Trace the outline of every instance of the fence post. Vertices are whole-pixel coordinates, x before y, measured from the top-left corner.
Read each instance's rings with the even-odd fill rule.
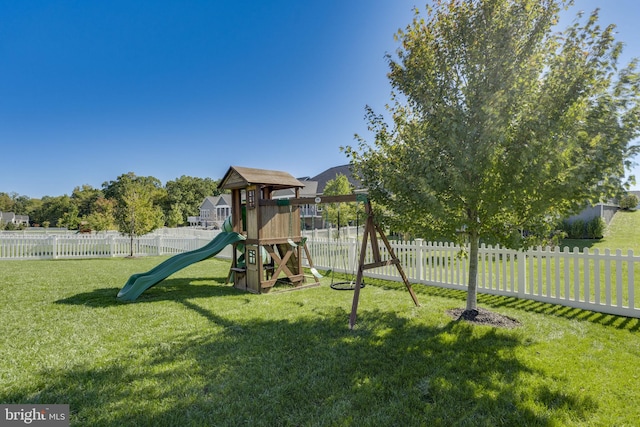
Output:
[[[622,250],[617,248],[616,253],[616,305],[621,308],[623,299],[622,296],[622,288],[623,290],[622,281]]]
[[[115,236],[111,235],[109,235],[109,249],[110,257],[115,257]]]
[[[583,262],[584,268],[583,285],[582,289],[584,293],[583,297],[583,301],[587,303],[591,303],[590,292],[590,263],[589,248],[584,248],[582,252]],[[580,301],[579,295],[576,301]]]
[[[631,309],[635,308],[634,295],[634,263],[633,264],[634,255],[633,250],[628,250],[627,254],[628,258],[628,278],[627,282],[628,294],[628,302],[627,306]]]
[[[157,234],[156,237],[157,254],[158,256],[162,255],[162,235]]]
[[[356,272],[356,266],[358,262],[357,249],[357,241],[355,237],[347,236],[346,240],[348,243],[348,264],[349,272]]]
[[[57,259],[58,258],[57,243],[57,235],[53,234],[55,235],[52,235],[50,239],[51,239],[52,253],[52,257],[53,259]]]
[[[518,269],[518,280],[517,285],[518,289],[517,290],[519,298],[524,298],[527,292],[526,274],[527,264],[526,260],[527,256],[524,251],[520,250],[517,255],[518,259],[517,267]]]
[[[414,258],[415,268],[415,281],[421,282],[423,278],[423,245],[424,239],[419,238],[415,239],[416,250],[416,254]]]

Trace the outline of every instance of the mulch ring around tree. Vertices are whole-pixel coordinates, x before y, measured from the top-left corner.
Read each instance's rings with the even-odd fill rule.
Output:
[[[515,319],[481,308],[467,311],[462,308],[455,308],[453,309],[447,310],[447,314],[458,321],[462,320],[470,323],[509,329],[521,326],[521,323]]]

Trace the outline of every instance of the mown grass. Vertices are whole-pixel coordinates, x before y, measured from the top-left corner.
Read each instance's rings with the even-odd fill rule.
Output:
[[[224,285],[229,263],[213,259],[189,266],[145,293],[134,303],[117,303],[114,297],[131,273],[147,271],[165,258],[155,258],[0,262],[0,290],[3,300],[0,310],[0,403],[69,403],[74,426],[399,426],[633,426],[640,417],[639,400],[640,321],[512,298],[480,295],[480,305],[520,320],[522,327],[508,330],[467,324],[450,318],[445,310],[463,306],[465,293],[415,285],[422,306],[416,308],[401,284],[372,281],[362,290],[357,329],[348,329],[352,292],[330,290],[328,284],[307,290],[251,295]]]
[[[580,250],[588,247],[591,251],[598,248],[601,252],[608,248],[613,251],[620,249],[625,254],[630,249],[634,250],[635,255],[640,254],[640,243],[638,238],[640,234],[640,210],[628,211],[619,210],[614,216],[611,222],[606,228],[603,238],[594,240],[588,239],[565,239],[560,242],[561,247],[567,246],[572,249],[577,246]]]
[[[560,247],[577,248],[582,252],[587,248],[592,255],[596,251],[603,255],[608,251],[613,257],[619,249],[623,257],[628,256],[628,251],[632,250],[635,256],[640,255],[640,211],[621,211],[617,212],[605,230],[604,237],[596,240],[582,239],[565,239],[560,242]],[[609,298],[615,305],[619,299],[622,305],[629,306],[629,289],[624,285],[620,291],[612,286],[611,293],[607,298],[604,284],[609,277],[612,283],[616,283],[616,273],[614,264],[611,271],[605,271],[604,262],[600,263],[597,275],[592,262],[588,271],[585,271],[584,262],[579,262],[577,268],[573,261],[569,267],[569,288],[565,289],[565,281],[564,262],[560,260],[558,268],[560,272],[560,287],[558,295],[567,295],[572,298],[587,299],[603,303]],[[540,279],[542,286],[538,287],[537,283],[533,284],[534,292],[543,294],[550,289],[552,294],[556,294],[554,289],[556,284],[555,277],[552,276],[550,281],[545,278],[547,263],[553,263],[549,268],[554,271],[553,261],[548,260],[541,265],[542,275]],[[574,285],[574,279],[584,284],[586,274],[589,278],[589,295],[585,295],[583,291],[578,297]],[[622,262],[620,272],[623,283],[629,275],[627,262]],[[636,263],[634,267],[634,277],[640,277],[640,266]],[[635,295],[640,294],[640,282],[635,281]],[[540,261],[536,260],[534,264],[534,270],[538,268]],[[637,297],[633,302],[634,307],[638,306]]]
[[[599,248],[622,249],[624,253],[627,249],[632,249],[638,253],[640,243],[638,238],[640,231],[640,210],[632,211],[618,211],[615,215],[610,224],[606,228],[604,237],[594,246]]]

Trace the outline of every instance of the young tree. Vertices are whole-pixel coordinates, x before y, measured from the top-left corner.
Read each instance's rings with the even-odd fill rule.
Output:
[[[619,203],[619,207],[623,210],[635,210],[638,205],[640,202],[639,198],[634,194],[630,193],[626,193],[620,197]]]
[[[373,147],[358,136],[359,146],[345,148],[370,195],[386,214],[385,221],[395,229],[427,237],[438,236],[468,244],[469,265],[467,315],[476,310],[478,250],[481,237],[512,248],[522,248],[546,238],[559,219],[579,209],[586,203],[611,196],[621,189],[625,162],[636,149],[628,144],[639,134],[639,77],[635,70],[636,61],[621,69],[616,65],[623,45],[614,41],[614,26],[599,27],[597,10],[583,24],[580,18],[562,33],[553,33],[561,9],[572,2],[559,0],[436,0],[424,19],[417,10],[413,22],[396,35],[401,45],[395,58],[388,56],[393,101],[388,108],[393,120],[392,126],[368,107],[369,129],[376,135]]]
[[[134,237],[146,234],[163,225],[162,211],[159,206],[153,204],[153,191],[143,182],[135,180],[124,181],[120,197],[117,202],[116,213],[116,221],[120,232],[130,237],[130,256],[133,257],[133,252]]]
[[[177,203],[172,204],[170,209],[166,215],[166,223],[168,227],[177,227],[181,225],[185,222],[185,219],[182,211],[181,204],[176,202]]]
[[[57,227],[65,227],[70,230],[74,230],[78,229],[81,221],[79,215],[78,207],[72,204],[61,216],[56,223]]]
[[[102,190],[103,194],[107,199],[120,200],[126,189],[128,184],[135,182],[140,186],[145,187],[154,205],[162,206],[166,199],[167,194],[160,180],[151,176],[138,176],[133,172],[129,172],[121,175],[114,181],[104,182],[102,185],[103,189]]]
[[[90,214],[85,217],[85,219],[92,230],[98,231],[111,230],[116,228],[115,213],[115,209],[116,201],[102,197],[100,197],[93,202]]]
[[[355,203],[330,203],[324,206],[326,220],[332,224],[339,227],[349,225],[349,223],[356,220],[356,208]],[[328,181],[323,191],[323,195],[344,195],[353,194],[353,187],[346,176],[342,174],[338,174],[334,179]]]

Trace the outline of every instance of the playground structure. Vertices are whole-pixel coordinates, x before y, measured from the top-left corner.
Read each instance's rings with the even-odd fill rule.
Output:
[[[246,239],[240,244],[234,244],[232,263],[228,280],[233,280],[234,287],[257,294],[269,292],[278,281],[286,281],[295,288],[320,285],[314,275],[312,283],[306,284],[307,279],[304,274],[302,259],[305,242],[301,235],[300,218],[300,208],[287,203],[285,199],[272,199],[276,191],[283,190],[293,190],[296,198],[304,184],[285,172],[232,166],[222,179],[219,188],[231,191],[232,206],[231,231],[244,235]]]
[[[258,294],[269,292],[277,282],[285,282],[297,289],[319,285],[320,276],[314,268],[310,253],[301,234],[301,205],[332,203],[364,202],[366,219],[357,269],[351,315],[349,323],[352,329],[355,323],[364,270],[391,265],[395,265],[416,306],[420,304],[403,270],[399,260],[382,230],[375,222],[371,205],[365,194],[299,198],[302,183],[286,172],[232,166],[222,179],[219,188],[232,191],[232,215],[230,221],[225,222],[226,230],[204,247],[196,250],[176,255],[148,272],[132,275],[118,295],[118,300],[133,301],[146,290],[180,269],[215,255],[228,245],[233,245],[232,260],[227,282],[232,281],[235,288]],[[294,198],[273,198],[279,190],[293,190]],[[379,241],[386,246],[389,259],[382,260]],[[309,276],[304,274],[303,253],[313,274]],[[366,253],[370,245],[372,254],[367,261]]]
[[[300,231],[300,209],[302,205],[329,203],[363,202],[365,206],[366,220],[358,263],[350,321],[350,328],[355,326],[360,291],[365,270],[391,265],[395,265],[415,305],[419,305],[417,298],[402,268],[401,264],[382,229],[375,223],[371,204],[367,197],[361,194],[299,198],[299,191],[304,185],[287,173],[283,172],[237,167],[231,167],[221,182],[220,188],[232,190],[232,217],[233,231],[237,233],[246,233],[246,240],[240,243],[244,248],[244,255],[238,256],[238,251],[234,250],[230,276],[234,276],[234,287],[256,293],[268,292],[279,279],[280,274],[285,274],[288,281],[296,287],[302,287],[305,280],[302,263],[302,250],[306,255],[309,266],[313,267],[311,257]],[[295,198],[273,199],[274,192],[283,189],[295,189]],[[382,260],[379,240],[382,240],[391,259]],[[366,252],[370,245],[372,254],[370,262],[366,261]],[[267,261],[261,248],[265,248],[271,260]],[[313,285],[320,284],[315,279]],[[239,244],[234,243],[236,250]]]

